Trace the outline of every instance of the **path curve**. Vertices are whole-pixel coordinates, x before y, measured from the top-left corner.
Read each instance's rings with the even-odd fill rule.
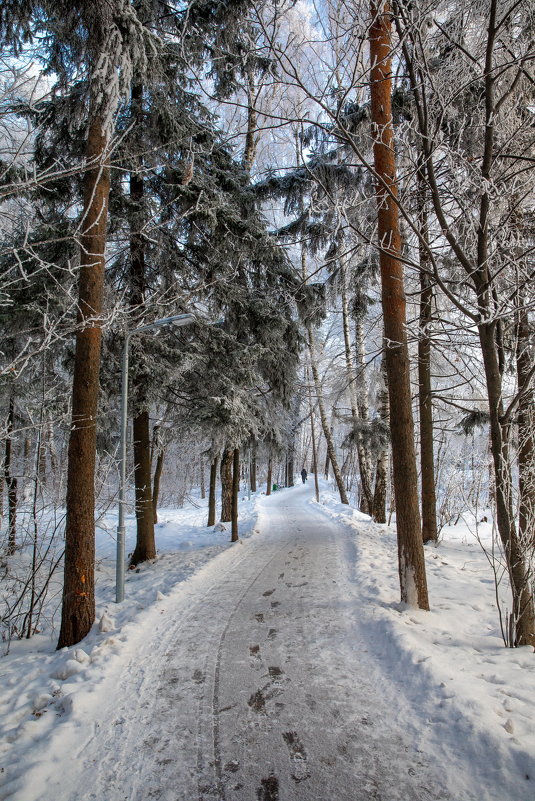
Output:
[[[73,756],[73,774],[48,784],[41,797],[43,801],[243,801],[362,801],[436,801],[449,798],[445,776],[414,748],[407,731],[408,702],[385,682],[359,622],[362,613],[347,557],[352,546],[349,534],[311,501],[311,489],[307,484],[264,499],[260,533],[222,553],[189,582],[185,593],[163,605],[162,617],[143,653],[135,654],[116,680],[116,706],[107,711]]]

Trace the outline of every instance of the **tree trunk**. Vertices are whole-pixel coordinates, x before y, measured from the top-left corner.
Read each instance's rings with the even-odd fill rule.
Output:
[[[130,561],[132,566],[156,557],[156,550],[154,528],[154,508],[152,500],[150,451],[151,445],[147,392],[148,375],[139,370],[134,372],[132,387],[134,454],[134,472],[136,507],[136,545]],[[142,175],[134,168],[130,175],[130,198],[132,206],[130,221],[130,304],[134,313],[144,312],[146,287],[145,242],[142,232],[144,221],[144,183]],[[132,113],[135,124],[142,125],[143,86],[139,84],[132,86]],[[135,167],[141,171],[142,165],[139,156]]]
[[[365,368],[363,324],[361,319],[357,319],[355,326],[355,346],[357,373],[358,377],[357,384],[357,406],[358,416],[364,428],[369,425],[368,384]],[[370,451],[368,446],[364,440],[364,435],[360,434],[358,441],[359,470],[361,479],[362,493],[364,502],[360,510],[371,516],[373,507],[372,462]]]
[[[37,466],[37,474],[42,492],[46,490],[47,456],[46,452],[47,434],[44,420],[43,422],[40,435],[41,439],[41,446],[39,452],[39,460]]]
[[[252,444],[251,453],[251,467],[250,480],[251,492],[257,492],[257,447],[256,440],[253,440]]]
[[[386,523],[386,506],[387,484],[389,460],[389,455],[387,451],[382,451],[377,461],[375,482],[373,502],[373,519],[378,523]]]
[[[10,396],[5,445],[4,468],[4,476],[7,489],[8,509],[8,532],[7,555],[13,555],[16,551],[16,524],[17,502],[17,479],[12,476],[12,440],[14,425],[14,398],[12,393]]]
[[[156,550],[154,532],[154,510],[151,487],[150,440],[150,424],[148,411],[143,411],[133,419],[133,444],[135,495],[135,507],[137,528],[136,545],[129,564],[133,566],[156,557]]]
[[[533,358],[530,340],[530,327],[527,309],[524,298],[520,295],[516,326],[516,347],[517,387],[520,394],[517,419],[518,433],[519,505],[519,539],[526,553],[532,552],[535,545],[535,400],[530,373],[533,367]]]
[[[287,486],[292,488],[294,485],[294,475],[295,471],[294,460],[294,454],[293,443],[292,445],[292,449],[288,459],[288,463],[287,468],[288,475]]]
[[[367,396],[368,388],[365,374],[364,353],[364,345],[362,327],[362,321],[357,319],[355,327],[355,351],[357,362],[358,376],[358,389],[352,390],[351,407],[355,422],[359,421],[365,426],[369,421]],[[371,515],[373,507],[373,499],[371,461],[369,450],[365,445],[362,434],[358,429],[358,423],[355,427],[355,433],[361,485],[361,492],[360,509],[363,513]],[[347,320],[344,324],[344,336],[346,352],[346,369],[353,379],[355,378],[352,365],[349,329],[349,316],[346,310]],[[356,291],[360,296],[360,288]]]
[[[377,459],[375,483],[373,502],[373,519],[379,523],[386,523],[386,508],[387,486],[390,460],[389,449],[386,445],[382,447]],[[384,356],[383,357],[381,371],[384,376],[385,381],[385,385],[378,394],[379,415],[382,423],[388,427],[390,422],[389,401],[388,391],[386,385],[386,368]]]
[[[231,541],[235,542],[239,539],[238,526],[238,505],[239,497],[240,475],[240,468],[239,449],[237,447],[233,452],[232,494],[232,505],[231,512],[232,526]]]
[[[160,447],[157,454],[153,483],[152,501],[153,511],[153,521],[155,525],[158,521],[157,513],[160,485],[163,468],[165,453],[165,448]]]
[[[495,321],[477,326],[479,335],[484,364],[489,407],[491,443],[495,480],[496,510],[496,523],[504,549],[513,597],[512,617],[514,630],[514,642],[509,644],[516,646],[529,645],[535,646],[535,616],[526,551],[520,541],[515,525],[512,494],[512,480],[509,447],[509,426],[503,424],[502,381],[496,344]]]
[[[397,410],[390,418],[396,503],[399,571],[402,602],[425,609],[429,607],[417,488],[417,476],[412,413],[409,359],[405,328],[406,318],[406,305],[403,282],[403,268],[400,260],[401,248],[397,195],[395,153],[391,105],[391,81],[392,59],[390,6],[388,2],[372,3],[371,8],[372,21],[369,32],[371,71],[370,77],[371,105],[374,163],[377,180],[378,230],[386,354],[386,364],[391,409]]]
[[[59,468],[59,462],[56,444],[54,437],[54,430],[52,420],[47,420],[47,444],[50,462],[50,468],[52,476],[54,477],[58,474]]]
[[[324,469],[323,471],[325,480],[329,479],[330,456],[328,442],[326,438],[326,452],[325,456]],[[331,423],[329,427],[329,433],[332,440],[333,433],[332,414],[331,415]]]
[[[420,238],[419,249],[420,283],[421,290],[419,316],[418,360],[420,436],[420,451],[422,510],[422,537],[424,543],[438,541],[435,483],[433,413],[431,387],[431,341],[429,333],[432,317],[433,288],[429,272],[430,267],[428,226],[426,202],[426,185],[422,169],[418,169],[418,221]]]
[[[3,523],[3,514],[4,492],[4,479],[5,479],[3,458],[0,464],[0,472],[1,476],[0,481],[0,528]]]
[[[322,389],[316,362],[314,340],[313,334],[311,326],[308,326],[308,339],[311,367],[317,399],[319,414],[327,446],[327,453],[332,466],[341,501],[344,505],[349,503],[340,469],[338,463],[333,438],[330,431],[323,401]]]
[[[208,503],[208,517],[207,526],[210,527],[215,525],[216,515],[216,493],[217,475],[218,457],[215,457],[212,462],[210,468],[209,500]]]
[[[268,460],[267,483],[266,492],[266,496],[269,496],[271,494],[272,482],[272,460],[271,455]]]
[[[222,456],[220,469],[221,487],[221,511],[220,522],[230,522],[232,515],[232,503],[233,481],[232,473],[233,457],[233,449],[225,449]]]
[[[503,347],[500,330],[501,320],[496,314],[496,305],[489,266],[489,218],[491,210],[491,194],[489,190],[492,180],[492,170],[495,157],[495,142],[494,127],[496,123],[495,70],[493,51],[499,29],[497,0],[491,0],[489,11],[485,68],[485,129],[481,168],[481,187],[479,222],[477,236],[477,268],[472,278],[477,294],[479,318],[478,331],[484,366],[489,409],[491,443],[494,469],[496,501],[496,521],[506,558],[513,599],[512,619],[514,632],[512,645],[535,645],[535,613],[530,572],[525,551],[522,546],[516,528],[513,509],[513,487],[509,448],[510,420],[504,418],[503,401]]]
[[[102,324],[101,320],[104,279],[106,235],[110,181],[109,165],[107,159],[108,137],[103,118],[91,115],[86,148],[86,162],[92,165],[83,176],[83,231],[80,238],[80,270],[78,296],[78,325],[75,348],[72,403],[72,420],[69,440],[68,457],[64,571],[62,616],[58,648],[75,644],[85,637],[92,626],[95,616],[94,575],[95,555],[94,488],[96,449],[96,419],[98,399]]]
[[[257,127],[258,123],[257,119],[256,102],[257,101],[254,71],[253,67],[248,62],[246,71],[247,83],[247,123],[245,143],[243,158],[243,167],[246,172],[250,173],[255,158],[258,140],[257,135]]]
[[[204,461],[201,455],[199,460],[200,480],[200,493],[201,499],[205,500],[206,494],[205,480],[204,465]]]
[[[316,443],[315,430],[313,409],[312,402],[312,391],[307,369],[307,381],[309,385],[309,401],[310,415],[311,437],[313,460],[313,468],[315,488],[316,501],[318,504],[320,499],[319,490],[319,486],[318,471],[317,458]]]

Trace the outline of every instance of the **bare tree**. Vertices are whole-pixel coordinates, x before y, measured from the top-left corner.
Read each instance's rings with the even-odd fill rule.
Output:
[[[535,619],[529,567],[518,536],[513,507],[511,444],[511,423],[516,403],[507,404],[504,374],[503,319],[515,312],[507,286],[508,261],[499,245],[511,208],[500,209],[499,198],[513,193],[526,197],[524,152],[533,146],[530,124],[518,100],[518,92],[533,85],[525,66],[533,57],[533,42],[522,33],[524,8],[516,2],[502,3],[490,0],[480,7],[450,6],[447,21],[439,21],[438,6],[434,6],[435,50],[448,52],[444,62],[445,78],[457,75],[457,82],[449,86],[439,99],[435,88],[437,77],[430,74],[430,45],[424,45],[418,34],[419,17],[412,16],[404,6],[397,4],[398,26],[415,102],[420,147],[423,152],[431,202],[442,234],[464,273],[464,283],[473,293],[473,305],[460,303],[460,297],[446,287],[435,261],[434,274],[443,291],[477,329],[485,379],[490,421],[491,446],[495,480],[496,522],[506,557],[513,597],[513,615],[516,645],[535,643]],[[453,108],[460,117],[453,136],[445,134],[444,120],[447,108]],[[465,192],[461,181],[469,182],[470,192]],[[471,104],[469,111],[460,104],[469,100]],[[474,91],[477,86],[478,102],[474,103]],[[466,126],[472,131],[467,139]],[[449,154],[444,159],[444,146]],[[459,77],[467,75],[459,85]]]

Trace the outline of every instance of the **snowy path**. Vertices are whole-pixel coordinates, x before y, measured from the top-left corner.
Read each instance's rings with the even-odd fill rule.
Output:
[[[40,783],[39,801],[146,801],[290,801],[294,799],[412,801],[454,798],[473,799],[472,793],[451,796],[445,789],[447,766],[434,765],[412,746],[409,732],[423,728],[407,700],[385,679],[366,638],[366,616],[374,613],[359,603],[359,588],[353,576],[354,546],[346,530],[308,500],[312,489],[306,485],[265,499],[260,534],[223,552],[155,610],[152,638],[129,636],[131,659],[119,661],[114,672],[109,670],[96,692],[115,700],[95,718],[95,698],[87,698],[87,718],[72,742],[71,761],[50,744],[50,759],[33,767],[33,784]],[[54,762],[61,766],[61,776],[54,769]]]

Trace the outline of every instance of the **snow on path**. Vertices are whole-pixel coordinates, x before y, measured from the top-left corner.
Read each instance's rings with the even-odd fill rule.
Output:
[[[61,725],[52,732],[48,746],[27,772],[18,801],[270,801],[331,800],[431,801],[437,799],[492,801],[506,797],[493,780],[485,787],[469,763],[469,751],[455,755],[454,766],[433,744],[427,751],[425,717],[403,693],[403,683],[389,680],[377,658],[372,636],[374,608],[361,597],[354,570],[355,548],[351,532],[310,501],[311,488],[305,485],[261,500],[260,533],[218,555],[198,573],[149,610],[142,628],[118,633],[131,658],[117,659],[93,689],[76,693],[66,741]],[[105,647],[114,649],[113,636]]]

